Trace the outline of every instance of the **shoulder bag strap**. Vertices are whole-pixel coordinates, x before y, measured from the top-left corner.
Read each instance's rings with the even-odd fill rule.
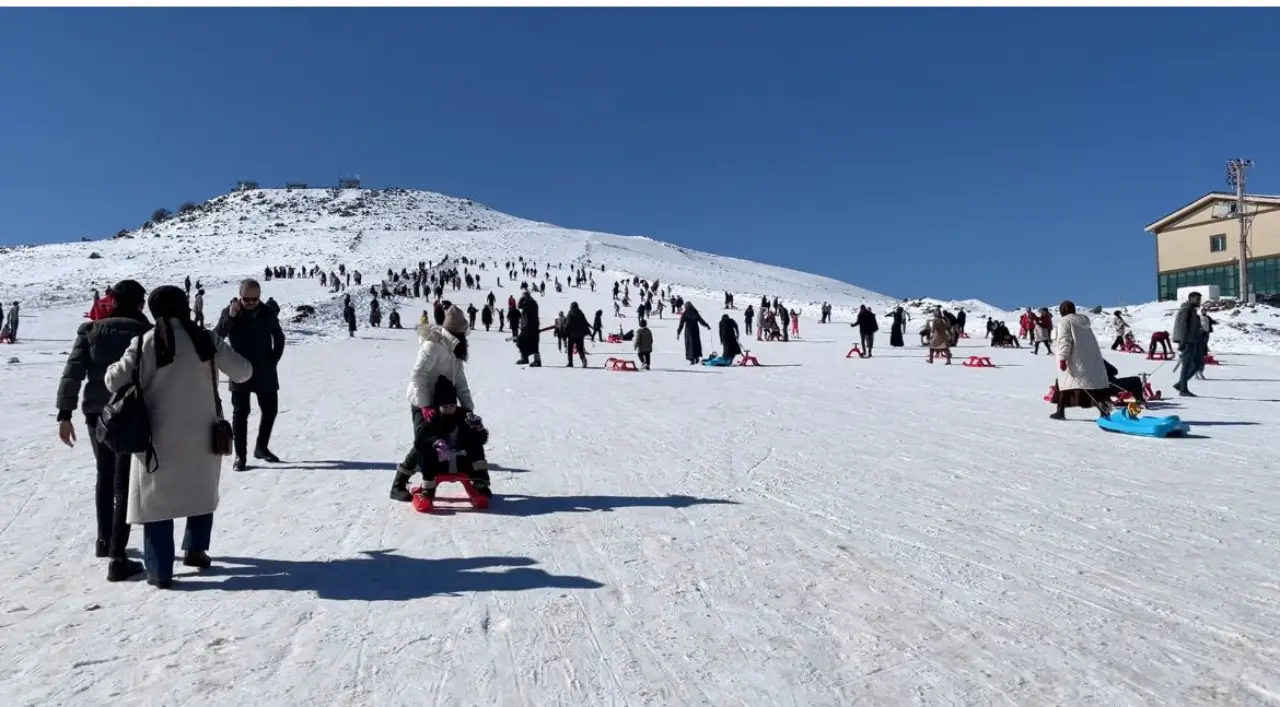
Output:
[[[142,341],[145,336],[145,332],[139,335],[136,346],[136,358],[135,367],[132,373],[132,383],[140,396],[142,392],[140,380],[140,371],[143,361],[143,356]]]
[[[211,357],[208,363],[210,368],[211,378],[215,400],[216,413],[219,420],[224,420],[224,415],[223,408],[220,397],[217,378],[217,374],[215,362],[215,358]]]

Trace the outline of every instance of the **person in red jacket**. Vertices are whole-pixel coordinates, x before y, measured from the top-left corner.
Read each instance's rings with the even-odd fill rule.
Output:
[[[91,311],[85,316],[92,321],[96,321],[111,317],[115,309],[115,299],[112,290],[108,289],[106,295],[101,297],[97,296],[96,289],[94,292],[95,296]]]

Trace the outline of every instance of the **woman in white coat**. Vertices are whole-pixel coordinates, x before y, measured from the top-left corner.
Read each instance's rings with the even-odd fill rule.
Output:
[[[157,326],[133,342],[123,358],[106,369],[105,386],[114,393],[130,384],[136,370],[151,426],[153,455],[135,454],[130,469],[127,522],[144,528],[144,563],[150,585],[160,588],[171,587],[174,558],[174,518],[186,518],[183,564],[199,568],[210,566],[208,554],[213,517],[218,504],[222,457],[213,451],[212,430],[217,419],[215,366],[236,383],[247,381],[252,375],[252,365],[233,350],[227,341],[216,343],[211,333],[193,323],[184,290],[174,286],[163,286],[151,292],[147,303]]]
[[[1104,416],[1111,412],[1111,386],[1101,351],[1088,318],[1076,312],[1075,304],[1065,299],[1059,306],[1060,315],[1056,340],[1059,371],[1057,378],[1058,395],[1057,410],[1049,416],[1054,419],[1065,419],[1066,407],[1096,408]]]
[[[422,410],[432,405],[431,394],[439,377],[444,376],[454,382],[459,404],[467,410],[474,412],[475,408],[465,373],[465,363],[468,357],[467,340],[468,322],[462,310],[451,305],[444,314],[442,327],[427,322],[419,326],[420,347],[410,377],[407,393],[415,439],[420,429],[425,423]],[[389,496],[393,500],[408,502],[412,500],[408,485],[410,479],[420,468],[418,449],[412,447],[398,467]]]

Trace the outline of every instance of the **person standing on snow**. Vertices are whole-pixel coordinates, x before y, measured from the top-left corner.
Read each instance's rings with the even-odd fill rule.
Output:
[[[710,327],[702,318],[692,303],[686,303],[682,309],[677,330],[677,339],[684,333],[685,357],[692,366],[701,361],[703,355],[700,334],[697,328],[698,324],[710,331]]]
[[[1122,349],[1124,346],[1124,340],[1131,330],[1130,326],[1124,319],[1120,311],[1116,310],[1113,314],[1112,325],[1116,332],[1116,337],[1111,347],[1113,351]]]
[[[197,326],[204,327],[205,320],[204,317],[204,289],[198,289],[194,299],[193,314],[193,321]]]
[[[1047,308],[1041,308],[1038,315],[1033,318],[1034,331],[1033,332],[1034,344],[1033,355],[1038,354],[1039,348],[1042,344],[1045,346],[1047,354],[1052,356],[1053,352],[1050,341],[1051,342],[1053,323],[1052,318]]]
[[[744,312],[745,335],[749,337],[752,333],[752,325],[754,317],[754,305],[750,303]]]
[[[252,377],[247,381],[232,380],[231,389],[235,451],[234,471],[246,470],[247,432],[251,396],[256,396],[260,412],[260,422],[253,457],[273,464],[280,461],[268,447],[278,408],[279,377],[277,368],[285,350],[285,338],[276,314],[261,304],[261,286],[255,279],[246,279],[240,283],[238,301],[222,311],[215,332],[220,339],[229,339],[232,348],[252,365]]]
[[[1104,416],[1110,414],[1111,382],[1101,352],[1088,317],[1077,313],[1073,302],[1065,299],[1059,306],[1060,317],[1057,334],[1059,373],[1057,377],[1058,398],[1056,411],[1049,416],[1053,419],[1064,420],[1066,407],[1096,408]]]
[[[873,312],[864,305],[861,305],[855,321],[852,325],[858,327],[862,354],[865,357],[872,357],[873,351],[875,334],[878,330],[878,321]]]
[[[56,406],[60,440],[71,448],[76,440],[72,417],[78,401],[85,420],[89,443],[96,462],[95,502],[97,523],[95,553],[98,558],[109,558],[107,579],[111,582],[122,581],[143,572],[143,566],[125,555],[131,529],[126,521],[131,455],[117,454],[97,439],[97,424],[102,411],[112,397],[104,381],[108,367],[120,360],[132,342],[153,327],[142,311],[146,293],[142,285],[132,280],[123,280],[108,291],[114,302],[112,315],[80,325],[58,385]],[[81,398],[81,383],[85,384]]]
[[[458,403],[469,411],[476,410],[466,377],[465,364],[469,357],[467,335],[469,330],[465,315],[460,309],[451,306],[446,312],[443,326],[423,325],[418,328],[420,343],[406,393],[410,408],[415,440],[422,436],[426,423],[422,410],[435,406],[433,395],[438,379],[445,377],[453,383]],[[408,488],[409,479],[422,467],[420,453],[416,446],[411,448],[397,468],[390,494],[391,499],[404,502],[413,500]]]
[[[1192,292],[1180,307],[1176,315],[1172,338],[1181,354],[1180,359],[1179,382],[1172,387],[1185,397],[1196,397],[1187,387],[1188,381],[1199,372],[1204,365],[1205,351],[1205,338],[1198,310],[1201,304],[1201,296],[1199,292]]]
[[[567,367],[573,368],[573,356],[576,350],[584,369],[588,367],[585,349],[585,341],[587,337],[592,335],[592,329],[577,302],[571,302],[568,312],[565,318],[564,331],[566,342],[566,351],[568,360]]]
[[[229,340],[218,343],[210,332],[193,324],[186,294],[176,286],[166,285],[153,290],[147,302],[156,324],[152,331],[138,337],[119,360],[108,367],[103,378],[108,391],[119,392],[137,376],[151,425],[151,451],[132,455],[129,486],[127,523],[143,526],[145,568],[150,585],[165,590],[171,586],[174,557],[174,519],[186,518],[183,565],[203,569],[212,565],[208,553],[214,513],[218,506],[222,456],[213,447],[210,433],[218,419],[218,369],[236,385],[250,381],[255,373],[250,362],[234,350]],[[250,293],[242,289],[242,299]]]
[[[7,338],[9,344],[17,343],[20,314],[19,309],[19,302],[14,301],[11,306],[8,312],[7,318],[4,323],[3,329],[7,331]]]
[[[639,321],[639,328],[635,331],[634,348],[641,363],[642,370],[650,370],[651,358],[653,347],[653,335],[651,330],[647,326],[647,321],[643,319]]]
[[[906,313],[902,307],[898,305],[892,313],[892,319],[890,341],[890,347],[904,347],[904,342],[903,337],[906,323],[909,319]]]
[[[741,354],[742,350],[739,340],[739,329],[736,321],[727,313],[722,315],[719,325],[719,336],[722,348],[721,357],[731,361]]]
[[[517,363],[521,365],[528,365],[532,367],[541,367],[541,362],[539,349],[540,329],[539,307],[536,300],[527,290],[522,296],[519,303],[520,319],[519,334],[516,338],[516,343],[521,356]]]

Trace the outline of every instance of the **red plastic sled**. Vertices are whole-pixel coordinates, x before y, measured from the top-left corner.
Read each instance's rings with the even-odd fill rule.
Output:
[[[974,368],[993,368],[996,366],[991,362],[990,357],[970,356],[968,360],[963,362],[962,365]]]
[[[1147,402],[1162,400],[1162,391],[1153,389],[1149,381],[1144,382],[1144,397]],[[1132,396],[1128,393],[1124,391],[1116,392],[1115,398],[1121,402],[1128,402]]]
[[[859,346],[854,345],[849,351],[846,356],[846,358],[853,358],[856,353],[859,358],[863,358],[865,357]]]
[[[626,359],[614,358],[610,357],[605,362],[605,369],[615,371],[639,371],[635,363],[636,362]]]
[[[614,334],[609,334],[607,338],[607,343],[612,344],[619,344],[623,343],[623,339],[620,335]]]
[[[739,366],[760,366],[760,364],[756,357],[752,356],[749,351],[744,351],[740,360],[734,365]]]
[[[1206,354],[1204,361],[1205,364],[1210,365],[1221,365],[1212,354]]]
[[[435,503],[442,501],[455,502],[469,502],[473,508],[482,510],[487,508],[489,504],[489,498],[476,491],[468,475],[459,473],[457,474],[440,474],[436,476],[437,490],[442,483],[461,483],[466,493],[466,498],[435,498],[434,502],[422,494],[422,487],[414,487],[411,491],[413,508],[420,513],[430,513],[434,508]]]
[[[1172,354],[1162,351],[1158,351],[1156,352],[1150,352],[1146,355],[1148,360],[1156,360],[1167,361],[1172,359]]]
[[[1123,352],[1140,354],[1145,353],[1144,349],[1134,341],[1125,341],[1123,345]]]

